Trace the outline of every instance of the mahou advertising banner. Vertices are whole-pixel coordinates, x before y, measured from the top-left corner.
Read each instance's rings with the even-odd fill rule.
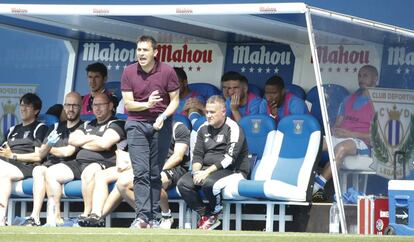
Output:
[[[358,72],[361,67],[365,65],[371,65],[377,68],[380,74],[381,52],[381,48],[374,45],[321,45],[317,47],[318,58],[320,66],[321,77],[324,84],[337,84],[343,86],[352,92],[358,88]]]
[[[280,75],[285,81],[285,83],[292,83],[294,65],[295,63],[295,57],[289,45],[281,44],[249,44],[245,45],[235,44],[231,44],[227,46],[227,51],[225,63],[225,72],[230,71],[235,71],[245,76],[249,81],[249,83],[253,83],[262,88],[263,88],[267,79],[274,75]]]
[[[414,89],[414,46],[396,46],[384,45],[384,55],[382,60],[382,64],[381,79],[380,84],[382,87]]]
[[[167,63],[174,67],[182,67],[186,72],[190,83],[199,82],[207,82],[219,86],[221,76],[223,68],[224,58],[224,51],[216,44],[174,44],[162,43],[158,45],[158,59],[163,62]],[[88,65],[95,62],[101,62],[107,66],[108,70],[108,81],[120,81],[123,70],[128,65],[135,62],[136,48],[136,43],[117,41],[109,41],[105,42],[81,42],[78,55],[78,59],[76,71],[75,89],[82,94],[89,92],[85,70]]]

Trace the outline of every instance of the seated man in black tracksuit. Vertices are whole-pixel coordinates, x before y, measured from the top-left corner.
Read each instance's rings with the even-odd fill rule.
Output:
[[[197,225],[198,229],[215,229],[220,223],[218,216],[222,209],[221,198],[221,191],[230,180],[235,179],[246,178],[250,170],[247,145],[245,137],[243,132],[236,122],[226,117],[225,100],[220,96],[212,96],[207,100],[206,107],[206,112],[207,122],[201,126],[198,132],[195,147],[193,152],[192,171],[184,175],[179,181],[177,185],[182,197],[186,202],[190,208],[197,212],[201,217]],[[197,191],[202,189],[209,204],[204,204]]]
[[[84,203],[84,212],[79,216],[78,223],[82,223],[90,214],[92,209],[92,194],[95,186],[94,179],[95,173],[99,171],[110,167],[115,166],[116,158],[115,152],[117,147],[116,144],[126,138],[124,128],[125,122],[117,119],[112,115],[113,103],[111,98],[105,94],[101,93],[95,95],[92,106],[94,114],[96,118],[90,122],[86,122],[75,131],[71,133],[68,140],[69,144],[80,149],[76,156],[76,160],[70,161],[60,166],[56,174],[60,179],[52,178],[54,183],[61,181],[61,177],[67,178],[62,183],[81,178],[82,182],[82,195]],[[58,196],[58,194],[51,194],[54,196]]]

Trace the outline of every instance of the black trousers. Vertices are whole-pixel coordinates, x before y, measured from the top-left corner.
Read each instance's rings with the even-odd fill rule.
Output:
[[[190,172],[186,173],[178,182],[178,188],[182,197],[190,208],[195,211],[202,216],[206,215],[208,216],[214,214],[220,213],[222,209],[222,199],[221,192],[227,183],[225,178],[235,173],[230,170],[225,169],[216,171],[208,176],[202,186],[195,185],[193,181],[193,177]],[[199,192],[201,189],[208,203],[204,204],[201,196]]]
[[[163,164],[168,153],[168,148],[170,144],[172,131],[172,124],[171,119],[165,119],[163,127],[160,131],[155,131],[152,126],[153,122],[127,121],[125,128],[127,134],[128,148],[131,160],[134,176],[134,191],[137,217],[138,217],[147,222],[161,217],[159,201],[160,201],[161,183],[161,178],[160,174]]]

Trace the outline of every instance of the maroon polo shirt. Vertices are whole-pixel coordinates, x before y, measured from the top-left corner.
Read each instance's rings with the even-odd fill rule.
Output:
[[[152,108],[137,112],[128,111],[128,120],[153,122],[166,108],[170,102],[169,92],[176,91],[180,86],[178,78],[173,68],[167,64],[156,61],[156,62],[152,70],[148,73],[144,72],[139,64],[137,62],[126,67],[121,78],[121,90],[125,92],[132,92],[135,101],[142,102],[147,102],[150,95],[153,91],[158,90],[160,96],[163,100],[155,104]]]

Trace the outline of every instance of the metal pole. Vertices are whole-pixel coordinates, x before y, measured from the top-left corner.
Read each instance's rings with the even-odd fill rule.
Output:
[[[321,108],[321,110],[325,132],[326,137],[325,138],[327,144],[330,161],[330,165],[332,172],[332,177],[336,196],[337,204],[340,214],[341,230],[343,234],[347,234],[346,218],[345,215],[342,198],[342,195],[339,182],[338,174],[332,141],[331,137],[330,126],[328,120],[327,106],[325,101],[321,75],[320,70],[319,62],[317,52],[314,32],[311,18],[310,7],[305,13],[307,25],[309,39],[313,61],[314,70]]]

